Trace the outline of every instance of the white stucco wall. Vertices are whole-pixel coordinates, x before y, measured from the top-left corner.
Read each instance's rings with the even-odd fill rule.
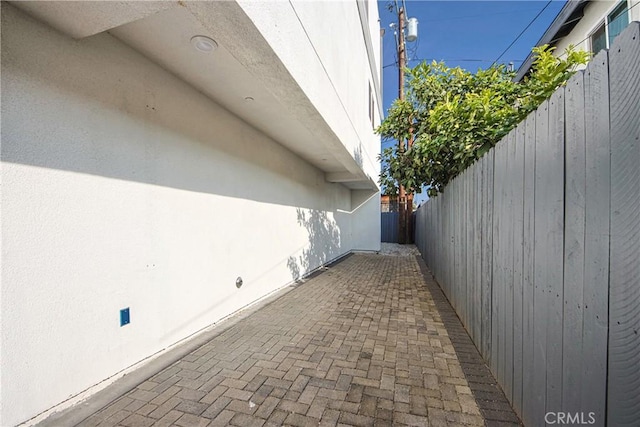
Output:
[[[581,50],[590,51],[591,47],[589,37],[600,25],[605,17],[619,4],[619,1],[601,0],[597,0],[589,3],[584,10],[584,15],[571,32],[557,43],[557,53],[561,54],[570,44]],[[640,0],[627,0],[629,11],[629,21],[640,21]]]
[[[353,249],[375,250],[380,247],[379,196],[373,197],[352,211],[351,192],[341,184],[328,183],[320,171],[231,114],[193,88],[104,32],[78,41],[69,38],[2,3],[2,76],[1,171],[2,241],[0,426],[18,424],[135,364],[292,281],[293,277]],[[363,146],[365,167],[376,177],[377,139],[370,133],[366,108],[359,105],[368,88],[351,70],[363,60],[360,46],[348,51],[358,58],[341,63],[342,56],[331,59],[331,45],[317,45],[336,90],[335,97],[315,92],[309,80],[302,87],[324,113],[344,103],[345,109],[327,113],[327,120],[349,147]],[[131,325],[119,327],[119,309],[131,307]],[[300,76],[289,55],[302,55],[293,44],[286,63]],[[300,6],[300,16],[313,14],[312,6]],[[320,39],[320,28],[309,24],[308,32]],[[242,289],[234,287],[237,275],[245,279]]]

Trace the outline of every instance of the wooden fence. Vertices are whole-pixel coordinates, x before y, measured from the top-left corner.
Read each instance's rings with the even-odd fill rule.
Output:
[[[586,422],[595,419],[595,425],[639,425],[640,413],[640,23],[634,22],[617,38],[609,51],[600,52],[583,72],[578,73],[487,154],[448,185],[444,193],[426,203],[417,211],[416,242],[423,256],[517,413],[527,426],[539,426],[558,421],[552,413],[580,414]]]
[[[397,243],[399,234],[399,212],[381,212],[381,242]]]

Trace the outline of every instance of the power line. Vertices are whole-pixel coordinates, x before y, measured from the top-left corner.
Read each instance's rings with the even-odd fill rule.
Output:
[[[537,19],[552,2],[554,0],[549,0],[547,3],[540,11],[529,23],[520,33],[498,57],[495,61],[493,61],[492,65],[496,63],[519,39],[526,31]]]
[[[407,62],[417,60],[417,56],[420,43],[420,39],[418,36],[418,38],[414,43],[413,42],[411,47],[407,47],[408,58]]]
[[[453,58],[446,59],[438,58],[413,58],[412,61],[431,61],[456,62],[482,62],[487,63],[494,61],[490,59],[475,59]],[[387,68],[391,66],[397,66],[397,60],[396,62],[387,64],[382,67]],[[508,62],[524,62],[524,59],[512,59]]]
[[[490,16],[504,15],[513,14],[519,14],[523,12],[532,11],[538,9],[527,9],[523,10],[516,10],[499,12],[489,13],[479,15],[459,16],[452,16],[444,18],[432,19],[421,20],[421,22],[427,23],[428,22],[443,22],[455,20],[456,21],[464,19],[480,18],[484,18]]]

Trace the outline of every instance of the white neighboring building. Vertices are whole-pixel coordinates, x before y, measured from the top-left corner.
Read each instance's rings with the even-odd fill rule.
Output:
[[[97,391],[127,370],[329,261],[354,250],[380,250],[380,204],[377,184],[379,139],[372,130],[381,120],[380,32],[376,2],[357,0],[326,2],[264,2],[238,1],[120,2],[2,2],[1,119],[2,240],[0,426],[23,423],[70,404],[79,393]],[[197,51],[194,36],[205,36],[218,43],[212,52]],[[121,310],[129,308],[130,323],[121,327]],[[243,277],[243,287],[235,287],[238,276]]]
[[[615,37],[619,34],[633,21],[640,21],[640,0],[597,0],[593,1],[583,0],[569,0],[535,46],[547,44],[556,47],[556,54],[561,55],[570,44],[579,49],[596,54],[599,50],[609,48]],[[534,59],[529,55],[518,71],[516,80],[521,80],[528,72]]]

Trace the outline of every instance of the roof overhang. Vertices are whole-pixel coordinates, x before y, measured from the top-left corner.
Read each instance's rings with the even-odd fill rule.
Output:
[[[536,44],[537,47],[546,44],[553,45],[558,41],[570,33],[583,16],[584,9],[590,0],[568,0],[544,34]],[[531,52],[527,57],[520,67],[514,79],[516,81],[522,81],[524,77],[528,74],[533,64],[534,58]]]
[[[378,190],[376,183],[364,172],[357,153],[352,153],[334,132],[288,71],[242,7],[234,1],[128,1],[114,2],[92,1],[15,1],[14,5],[72,38],[81,39],[106,31],[160,66],[188,83],[244,121],[267,135],[325,173],[327,181],[340,183],[353,190]],[[218,47],[211,55],[195,51],[189,40],[196,35],[206,35],[218,42]]]

